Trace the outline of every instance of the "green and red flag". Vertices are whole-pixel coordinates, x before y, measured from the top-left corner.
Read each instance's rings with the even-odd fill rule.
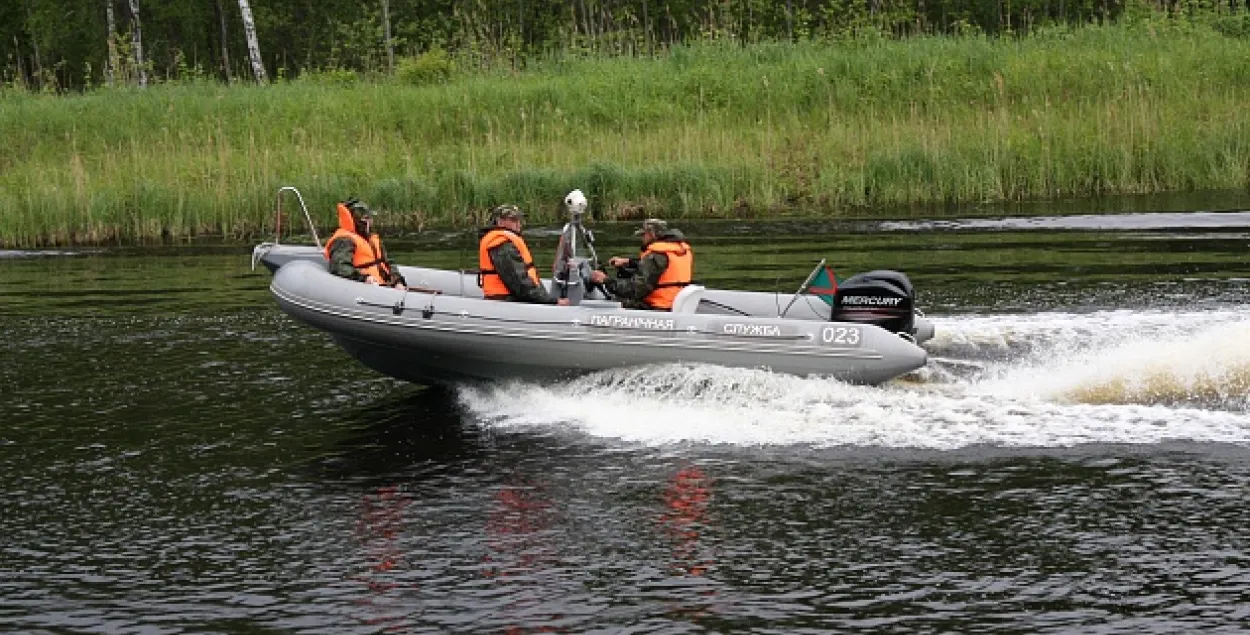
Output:
[[[838,290],[838,280],[831,267],[827,265],[819,265],[818,270],[808,286],[807,291],[809,294],[818,296],[829,305],[833,306],[835,297]]]

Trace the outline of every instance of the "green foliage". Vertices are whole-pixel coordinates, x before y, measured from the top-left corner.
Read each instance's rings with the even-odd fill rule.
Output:
[[[262,59],[271,76],[281,69],[292,79],[309,70],[341,67],[371,76],[388,69],[385,18],[389,16],[392,48],[401,56],[413,56],[422,51],[443,50],[464,69],[521,70],[549,55],[649,57],[679,46],[701,42],[725,42],[733,45],[839,39],[948,35],[992,37],[1026,35],[1039,28],[1121,20],[1138,23],[1199,22],[1230,36],[1247,37],[1247,8],[1244,0],[1066,0],[1059,2],[1035,0],[732,0],[581,0],[575,3],[496,0],[468,3],[455,0],[389,0],[390,14],[383,16],[382,3],[347,0],[265,0],[252,6]],[[126,2],[115,0],[12,0],[0,3],[0,79],[54,92],[104,85],[106,69],[120,66],[121,82],[135,80],[133,48],[109,58],[108,40],[129,39],[133,22]],[[212,77],[219,80],[252,74],[238,6],[233,0],[140,0],[147,75],[162,80]],[[113,6],[117,32],[108,34],[104,7]]]
[[[1192,18],[1195,22],[1207,25],[1217,32],[1225,36],[1246,39],[1250,39],[1250,11],[1224,12],[1205,12],[1197,14]]]
[[[328,68],[316,70],[307,71],[299,76],[298,81],[306,84],[329,86],[350,86],[360,82],[360,75],[352,70],[341,68]]]
[[[406,84],[417,86],[444,83],[452,77],[455,71],[455,63],[445,50],[439,48],[434,48],[416,57],[404,57],[397,62],[395,74],[398,80]]]
[[[575,186],[590,194],[594,218],[806,214],[868,214],[897,205],[1245,187],[1250,179],[1250,129],[1244,114],[1250,87],[1243,79],[1250,43],[1199,21],[1162,19],[1115,25],[1051,26],[1020,38],[922,37],[900,40],[869,35],[841,39],[746,45],[722,42],[685,45],[651,58],[554,55],[535,59],[523,70],[460,71],[445,82],[414,91],[406,80],[363,82],[351,71],[307,72],[298,80],[267,86],[189,82],[55,97],[24,89],[0,91],[0,193],[0,245],[187,237],[204,233],[246,237],[272,231],[273,193],[282,185],[298,185],[323,226],[331,221],[332,202],[354,194],[385,210],[395,227],[473,223],[494,203],[517,202],[538,222],[558,220],[558,197]]]
[[[351,21],[337,24],[333,35],[330,39],[331,45],[330,67],[357,69],[363,72],[375,72],[386,66],[385,52],[383,45],[383,28],[380,22],[380,17],[372,14],[365,14]]]

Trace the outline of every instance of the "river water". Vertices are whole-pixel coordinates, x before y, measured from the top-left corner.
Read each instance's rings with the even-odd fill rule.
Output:
[[[823,379],[685,365],[602,373],[564,382],[422,388],[379,377],[279,311],[267,293],[268,274],[249,270],[249,245],[224,245],[0,253],[0,613],[0,630],[31,633],[713,632],[1012,633],[1244,632],[1250,622],[1250,277],[1250,213],[1195,212],[872,222],[725,222],[687,225],[707,285],[791,292],[821,256],[842,275],[877,267],[907,271],[937,329],[929,367],[881,387],[858,387]],[[470,263],[473,247],[462,233],[435,231],[391,243],[400,261],[448,267]],[[633,240],[624,228],[601,230],[601,251],[627,253]],[[554,228],[529,228],[541,264],[554,244]]]

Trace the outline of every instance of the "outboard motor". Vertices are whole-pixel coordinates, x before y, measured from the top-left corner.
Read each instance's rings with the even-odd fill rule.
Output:
[[[888,270],[877,270],[853,276],[838,284],[830,320],[873,324],[895,333],[912,334],[914,327],[914,288],[905,274]]]

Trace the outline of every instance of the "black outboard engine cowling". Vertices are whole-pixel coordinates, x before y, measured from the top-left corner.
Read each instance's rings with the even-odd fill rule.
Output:
[[[888,270],[877,270],[852,276],[839,284],[831,314],[831,320],[873,324],[895,333],[912,334],[914,329],[914,290],[906,274]]]

